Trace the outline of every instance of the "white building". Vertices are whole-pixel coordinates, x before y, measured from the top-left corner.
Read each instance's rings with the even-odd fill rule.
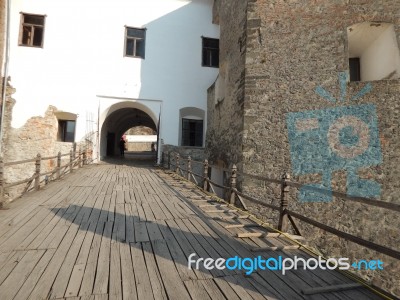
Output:
[[[95,151],[101,156],[116,153],[119,139],[126,130],[134,126],[143,125],[158,130],[159,140],[163,139],[164,144],[196,146],[203,146],[205,137],[207,88],[213,83],[218,73],[218,49],[219,27],[212,23],[212,10],[213,0],[107,0],[87,1],[67,0],[12,0],[10,10],[10,57],[8,63],[8,75],[17,92],[12,96],[16,101],[13,111],[12,127],[22,127],[30,117],[43,115],[50,105],[57,107],[58,133],[54,138],[61,142],[81,141],[88,135],[95,136],[98,141]]]

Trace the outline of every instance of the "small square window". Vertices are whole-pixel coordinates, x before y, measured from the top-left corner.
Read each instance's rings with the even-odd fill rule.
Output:
[[[145,57],[145,41],[146,29],[145,29],[126,27],[125,34],[125,51],[124,55],[130,57],[136,57],[144,59]]]
[[[58,123],[58,136],[57,140],[59,141],[66,142],[74,142],[75,136],[75,129],[76,121],[70,120],[59,120]]]
[[[202,147],[203,143],[203,120],[185,119],[184,117],[182,120],[182,146],[191,146]]]
[[[207,38],[203,37],[202,40],[202,66],[213,67],[219,67],[219,39]]]
[[[38,47],[42,48],[43,46],[44,37],[45,17],[44,15],[37,15],[21,13],[21,21],[20,32],[19,45],[22,46]]]
[[[360,59],[359,57],[355,57],[353,58],[349,58],[350,79],[350,81],[359,81],[361,80],[360,63]]]

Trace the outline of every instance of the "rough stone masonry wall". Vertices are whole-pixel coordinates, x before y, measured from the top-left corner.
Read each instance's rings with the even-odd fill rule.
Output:
[[[219,76],[216,82],[208,91],[207,133],[206,134],[206,155],[211,163],[225,168],[230,162],[234,162],[240,166],[242,160],[241,149],[242,140],[243,124],[244,84],[244,70],[245,36],[246,12],[247,1],[243,1],[220,0],[214,4],[220,6],[214,10],[214,14],[219,14],[219,16],[214,15],[213,20],[225,20],[220,25],[220,30],[225,33],[220,37],[220,57]]]
[[[331,108],[348,105],[375,104],[377,109],[378,125],[383,163],[376,167],[367,167],[359,171],[361,178],[373,179],[382,185],[381,200],[400,204],[400,95],[400,80],[371,81],[372,91],[353,102],[330,103],[315,93],[316,87],[320,85],[335,97],[339,97],[338,73],[348,71],[347,26],[366,21],[388,22],[394,24],[398,42],[400,46],[400,2],[396,0],[377,1],[373,0],[343,1],[301,1],[259,0],[249,3],[247,26],[246,79],[243,148],[243,170],[247,172],[277,178],[287,171],[291,173],[292,169],[286,120],[287,113]],[[289,208],[328,225],[399,251],[399,237],[400,219],[396,213],[339,199],[323,203],[309,203],[299,202],[297,192],[292,188]],[[384,271],[372,271],[359,273],[374,284],[400,296],[400,262],[326,233],[300,222],[300,229],[309,241],[310,245],[317,247],[325,255],[355,259],[381,259],[384,263]],[[265,198],[270,202],[278,205],[279,187],[272,188],[260,182],[246,181],[242,188],[247,192]],[[338,171],[333,174],[332,184],[334,189],[346,191],[346,171]],[[276,224],[276,214],[268,210],[253,206],[253,211]],[[346,83],[347,95],[355,95],[366,83]],[[292,178],[304,182],[317,182],[321,180],[320,173]],[[234,34],[221,25],[221,36]]]

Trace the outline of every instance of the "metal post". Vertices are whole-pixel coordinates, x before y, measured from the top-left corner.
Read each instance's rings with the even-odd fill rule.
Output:
[[[190,182],[192,167],[192,160],[190,156],[189,156],[187,160],[187,180],[189,180]]]
[[[73,150],[70,150],[70,161],[69,165],[70,173],[74,172],[73,171],[73,162],[74,154]]]
[[[289,187],[286,182],[290,180],[290,176],[288,173],[284,173],[286,174],[282,175],[281,182],[281,194],[280,209],[280,213],[278,226],[278,230],[286,232],[288,229],[288,217],[286,213],[286,209],[288,208],[288,199]]]
[[[36,158],[35,165],[35,179],[34,184],[35,190],[39,190],[40,188],[40,178],[41,160],[41,155],[39,154],[38,153]]]
[[[209,164],[207,159],[205,159],[204,162],[203,167],[204,165],[203,174],[203,178],[204,176],[203,183],[203,190],[207,191],[208,189],[208,172]]]
[[[179,170],[180,166],[179,167],[180,161],[180,157],[179,153],[176,153],[176,166],[175,171],[178,175],[179,174]]]
[[[61,152],[58,152],[57,159],[57,169],[56,178],[59,179],[60,179],[61,175]]]
[[[237,181],[237,166],[234,164],[233,163],[231,170],[230,188],[230,204],[234,205],[235,203],[235,199],[236,193],[235,195],[234,189],[236,189]]]

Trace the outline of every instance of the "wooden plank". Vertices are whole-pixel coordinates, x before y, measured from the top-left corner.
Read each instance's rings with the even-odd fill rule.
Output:
[[[67,288],[65,292],[65,297],[73,297],[77,295],[79,290],[84,273],[85,268],[85,264],[75,264],[73,268],[69,282]]]
[[[170,299],[191,299],[176,269],[166,243],[166,241],[162,240],[157,240],[152,242],[154,252],[159,269],[167,294]]]
[[[147,270],[143,254],[142,247],[141,243],[131,243],[131,253],[133,268],[135,276],[135,281],[137,289],[137,299],[154,299],[151,287],[150,279]]]
[[[112,230],[114,222],[107,221],[105,225],[100,247],[100,253],[99,251],[95,282],[94,280],[93,294],[106,294],[108,291],[108,284],[110,265],[110,249]]]
[[[113,230],[112,235],[112,239],[116,241],[123,242],[125,242],[126,238],[125,237],[125,205],[123,204],[116,204],[115,213],[115,221]]]
[[[109,297],[113,296],[114,299],[118,299],[122,300],[122,287],[121,282],[122,284],[121,271],[120,248],[120,243],[112,241],[111,246],[111,255],[110,262],[109,285]]]
[[[79,225],[73,223],[68,230],[60,244],[42,276],[41,277],[33,290],[29,298],[36,299],[46,299],[51,289],[51,287],[56,277],[68,251],[72,244],[72,242],[79,228]]]
[[[261,225],[257,224],[230,224],[225,226],[226,229],[235,228],[249,228],[258,227],[262,227]]]
[[[358,283],[350,283],[348,284],[344,284],[328,286],[318,287],[314,287],[302,290],[301,292],[306,295],[312,295],[316,294],[325,293],[335,292],[342,291],[363,287],[364,286]]]
[[[135,278],[133,269],[132,260],[130,249],[130,245],[127,243],[121,243],[120,247],[121,267],[122,289],[122,293],[124,300],[130,299],[128,300],[136,300],[137,296]]]
[[[221,210],[215,209],[217,210],[204,210],[204,213],[229,213],[236,212],[238,211],[233,209],[227,210]]]
[[[203,285],[197,281],[193,280],[187,280],[189,281],[184,281],[184,283],[191,297],[191,299],[196,300],[211,300],[210,296],[208,294],[205,289]]]
[[[155,259],[152,247],[150,242],[143,242],[142,245],[144,255],[148,273],[152,289],[153,294],[155,299],[168,299],[163,283],[162,278],[159,272]]]
[[[225,299],[225,298],[221,291],[218,287],[213,280],[209,279],[205,279],[207,280],[202,280],[200,281],[204,288],[212,299]]]
[[[302,246],[298,245],[290,245],[288,246],[275,246],[267,247],[253,248],[250,250],[254,252],[271,251],[290,250],[292,250],[298,249]]]
[[[9,275],[3,282],[0,286],[0,299],[5,300],[14,298],[18,291],[25,282],[25,278],[29,276],[32,271],[45,252],[45,250],[30,250],[26,252],[26,253],[18,263]]]
[[[125,204],[126,224],[126,236],[125,238],[127,243],[134,242],[135,240],[134,220],[135,217],[132,209],[132,205],[130,204]]]
[[[221,277],[217,278],[214,278],[214,281],[217,285],[221,291],[224,295],[226,299],[233,300],[240,300],[239,296],[238,296],[232,288],[227,281],[225,277]]]
[[[74,266],[82,244],[84,240],[88,226],[88,223],[83,223],[80,227],[78,232],[74,239],[70,248],[56,277],[53,284],[50,298],[60,298],[64,297],[67,288],[71,273],[72,273]]]

